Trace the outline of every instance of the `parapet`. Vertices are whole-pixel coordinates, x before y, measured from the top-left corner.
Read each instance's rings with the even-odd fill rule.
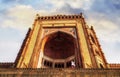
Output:
[[[63,19],[61,20],[66,19],[77,19],[84,18],[81,12],[80,14],[70,15],[59,15],[47,16],[41,16],[38,14],[36,14],[36,19],[39,20],[58,20]]]
[[[119,68],[120,70],[120,64],[109,64],[109,67],[112,68]]]

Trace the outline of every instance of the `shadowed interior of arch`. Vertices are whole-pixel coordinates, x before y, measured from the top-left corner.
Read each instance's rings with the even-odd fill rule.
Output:
[[[75,51],[74,38],[73,36],[68,34],[64,32],[58,31],[58,32],[51,34],[50,34],[48,39],[45,44],[44,49],[44,55],[53,59],[64,59],[69,57],[73,55],[74,55]]]

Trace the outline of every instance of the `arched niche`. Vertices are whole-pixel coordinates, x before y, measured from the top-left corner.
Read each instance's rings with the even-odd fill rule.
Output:
[[[76,41],[75,37],[74,37],[71,35],[67,33],[60,31],[58,31],[47,35],[42,39],[41,46],[41,51],[39,51],[43,53],[43,59],[40,59],[44,61],[42,62],[46,61],[47,59],[47,62],[52,62],[52,65],[55,65],[51,67],[56,67],[54,66],[58,63],[62,64],[61,65],[62,68],[64,63],[64,67],[68,67],[66,66],[67,64],[67,62],[75,59],[76,44],[76,43],[75,39]],[[45,65],[47,64],[46,62]],[[45,63],[41,63],[43,64]]]

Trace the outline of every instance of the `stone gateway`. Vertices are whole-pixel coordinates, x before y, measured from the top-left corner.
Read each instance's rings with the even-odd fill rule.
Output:
[[[21,47],[16,59],[14,63],[0,63],[0,77],[7,76],[6,74],[8,73],[12,76],[16,76],[16,77],[24,75],[30,76],[32,75],[37,76],[41,75],[39,76],[45,75],[42,77],[50,77],[53,73],[54,77],[58,77],[57,74],[62,77],[65,75],[65,77],[69,76],[74,77],[86,77],[94,75],[94,77],[99,76],[96,74],[100,74],[100,77],[108,77],[111,73],[111,77],[120,77],[120,64],[108,64],[106,60],[103,52],[101,48],[95,32],[93,26],[89,27],[86,23],[82,13],[74,15],[63,15],[43,16],[39,16],[37,13],[33,26],[28,31]],[[116,68],[116,70],[115,69],[110,69],[112,68]],[[116,71],[117,72],[115,73],[112,71]],[[3,72],[4,70],[8,72]],[[14,70],[17,69],[16,71]]]

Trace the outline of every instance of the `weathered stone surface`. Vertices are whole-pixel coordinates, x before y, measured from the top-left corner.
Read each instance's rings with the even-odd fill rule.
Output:
[[[71,69],[0,69],[0,77],[120,77],[120,69],[75,69],[69,68]]]

